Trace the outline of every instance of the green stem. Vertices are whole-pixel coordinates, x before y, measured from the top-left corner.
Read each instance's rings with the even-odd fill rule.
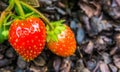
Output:
[[[49,26],[52,31],[53,27],[52,25],[51,25],[49,20],[41,13],[31,6],[21,1],[20,2],[20,3],[28,8],[36,13],[40,15],[41,19]]]
[[[25,14],[21,5],[19,0],[14,0],[16,5],[17,5],[20,15],[20,16],[24,17],[25,15]]]
[[[9,6],[1,13],[0,22],[0,28],[1,28],[4,21],[7,15],[10,13],[14,6],[14,0],[11,0]]]
[[[12,15],[10,12],[8,16],[7,15],[3,23],[4,29],[5,31],[6,29],[6,25],[4,24],[6,24],[8,20]]]

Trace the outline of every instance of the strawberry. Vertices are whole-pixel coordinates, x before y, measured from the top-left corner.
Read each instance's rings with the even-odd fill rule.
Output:
[[[76,42],[74,34],[70,28],[66,25],[62,25],[61,22],[55,22],[50,24],[54,27],[54,29],[50,31],[48,27],[47,30],[47,46],[49,49],[50,50],[55,54],[59,56],[66,57],[71,55],[74,54],[74,53],[76,49]]]
[[[16,51],[24,60],[29,62],[30,61],[37,57],[41,52],[44,48],[45,44],[46,36],[46,31],[45,26],[41,19],[32,16],[22,20],[17,20],[13,21],[13,22],[10,27],[9,33],[8,37],[9,35],[8,39],[10,43]]]

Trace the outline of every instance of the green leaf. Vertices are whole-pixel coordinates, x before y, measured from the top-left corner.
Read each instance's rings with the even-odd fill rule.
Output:
[[[33,11],[31,10],[25,6],[23,5],[22,4],[23,11],[24,9],[25,14],[30,13]]]

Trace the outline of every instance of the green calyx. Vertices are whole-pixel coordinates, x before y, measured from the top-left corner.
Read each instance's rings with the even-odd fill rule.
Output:
[[[63,31],[66,29],[65,25],[63,25],[64,20],[62,20],[58,21],[50,22],[50,23],[52,27],[52,30],[47,24],[46,28],[47,32],[47,42],[52,41],[58,41],[58,35]]]

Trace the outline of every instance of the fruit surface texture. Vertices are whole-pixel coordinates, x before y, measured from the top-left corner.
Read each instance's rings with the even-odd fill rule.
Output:
[[[18,20],[13,21],[13,22],[10,27],[9,34],[9,38],[8,36],[9,41],[12,46],[23,59],[27,61],[30,61],[37,57],[41,52],[44,48],[45,44],[46,36],[46,31],[44,22],[39,18],[35,17],[28,17],[28,18],[21,20],[18,19]]]
[[[55,54],[59,56],[66,57],[74,54],[74,53],[76,49],[76,41],[74,35],[74,34],[70,28],[66,25],[64,25],[66,29],[61,32],[61,33],[57,35],[58,39],[58,41],[49,40],[47,43],[47,47]]]

